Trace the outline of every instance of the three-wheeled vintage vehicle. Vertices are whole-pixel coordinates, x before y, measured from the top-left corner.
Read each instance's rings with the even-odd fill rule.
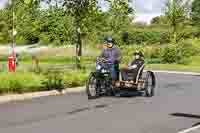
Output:
[[[144,73],[144,68],[145,64],[144,64],[138,69],[137,74],[134,74],[130,72],[128,75],[128,80],[125,81],[120,78],[116,81],[113,81],[111,76],[110,65],[112,65],[112,64],[104,62],[104,60],[101,60],[96,63],[96,70],[93,72],[91,72],[86,85],[86,92],[88,96],[88,99],[92,99],[97,98],[101,96],[114,96],[118,94],[122,91],[125,90],[129,92],[130,91],[135,91],[142,92],[143,95],[147,97],[151,97],[154,96],[154,89],[156,85],[156,81],[154,73],[151,71],[145,71]],[[119,77],[121,77],[120,71],[119,73]],[[136,75],[138,77],[132,77]]]

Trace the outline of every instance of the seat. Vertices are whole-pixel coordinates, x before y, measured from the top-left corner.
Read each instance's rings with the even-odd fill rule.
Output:
[[[135,81],[133,82],[138,83],[138,81],[142,76],[143,71],[145,66],[144,65],[143,63],[141,66],[135,69],[129,70],[127,74],[128,74],[128,81]]]

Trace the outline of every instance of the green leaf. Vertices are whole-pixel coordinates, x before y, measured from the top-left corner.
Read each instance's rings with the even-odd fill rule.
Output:
[[[32,0],[22,0],[24,3],[28,5],[32,3],[34,1]]]

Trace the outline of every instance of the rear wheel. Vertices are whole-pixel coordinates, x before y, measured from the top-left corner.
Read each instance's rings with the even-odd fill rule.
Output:
[[[100,93],[98,86],[97,80],[95,76],[92,74],[89,76],[89,78],[86,85],[86,92],[88,96],[88,99],[94,99],[99,97]]]
[[[155,76],[153,72],[147,71],[145,79],[144,86],[145,95],[146,97],[150,97],[154,96],[154,90],[156,85]]]

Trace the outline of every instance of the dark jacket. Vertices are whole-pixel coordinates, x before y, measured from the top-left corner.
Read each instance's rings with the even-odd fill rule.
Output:
[[[129,63],[128,67],[131,69],[131,66],[136,65],[137,65],[137,68],[135,69],[138,69],[144,65],[144,60],[142,59],[137,59],[133,60],[133,61]]]
[[[121,52],[119,48],[115,46],[111,47],[113,48],[107,48],[102,51],[101,56],[102,57],[106,59],[109,63],[114,63],[112,64],[116,63],[120,63],[121,59]]]

